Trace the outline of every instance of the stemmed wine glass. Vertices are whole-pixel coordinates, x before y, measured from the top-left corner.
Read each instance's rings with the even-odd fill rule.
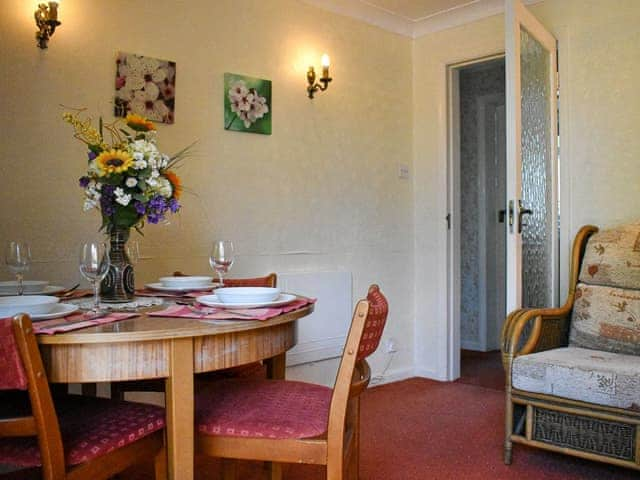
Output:
[[[88,281],[92,283],[94,291],[94,305],[92,311],[97,314],[101,313],[99,292],[100,284],[109,271],[110,262],[108,246],[104,243],[98,242],[89,242],[82,245],[80,254],[79,265],[80,272]]]
[[[224,286],[223,279],[223,275],[227,273],[231,268],[235,259],[234,246],[232,241],[224,240],[215,240],[212,249],[209,259],[210,267],[217,273],[220,282],[220,286]]]
[[[23,280],[25,271],[28,271],[31,261],[31,254],[29,244],[22,242],[12,241],[8,243],[5,254],[5,261],[9,269],[15,274],[17,282],[17,295],[23,295],[24,289]]]

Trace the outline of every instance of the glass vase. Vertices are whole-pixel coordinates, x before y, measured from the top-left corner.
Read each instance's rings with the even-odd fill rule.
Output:
[[[108,273],[101,284],[101,298],[103,302],[110,303],[122,303],[134,300],[134,271],[126,250],[125,246],[130,234],[130,229],[114,227],[110,232],[110,251],[109,251],[111,263]]]

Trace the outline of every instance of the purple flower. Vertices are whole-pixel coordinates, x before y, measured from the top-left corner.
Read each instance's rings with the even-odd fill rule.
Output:
[[[89,177],[85,176],[84,176],[79,179],[79,183],[80,187],[85,188],[89,185],[90,180]]]
[[[165,198],[160,195],[155,195],[157,196],[152,197],[150,201],[149,202],[149,207],[150,209],[162,212],[162,211],[166,210],[167,207]]]
[[[161,220],[164,218],[162,214],[150,213],[147,216],[148,222],[152,224],[157,224]]]
[[[97,154],[92,151],[89,151],[88,154],[88,160],[90,161],[94,160],[97,156]]]
[[[180,208],[180,204],[178,202],[175,198],[173,198],[169,200],[169,202],[168,207],[172,213],[176,213]]]
[[[115,190],[115,186],[107,184],[102,187],[102,195],[105,196],[111,196],[113,195]]]
[[[146,212],[146,208],[144,204],[142,202],[138,201],[137,200],[134,204],[135,209],[138,214],[142,215]]]

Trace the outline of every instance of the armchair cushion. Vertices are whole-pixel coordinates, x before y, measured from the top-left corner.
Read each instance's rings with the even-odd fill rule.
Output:
[[[552,395],[585,402],[637,411],[640,411],[640,357],[633,355],[627,355],[581,348],[571,346],[515,357],[512,367],[512,384],[514,388],[528,392]]]
[[[580,273],[579,281],[591,285],[604,285],[613,287],[624,288],[640,289],[640,223],[618,226],[614,228],[601,231],[592,235],[589,239],[585,250]]]
[[[632,355],[640,355],[640,290],[594,285],[579,283],[577,287],[572,317],[569,342],[570,346],[581,347],[610,352]]]

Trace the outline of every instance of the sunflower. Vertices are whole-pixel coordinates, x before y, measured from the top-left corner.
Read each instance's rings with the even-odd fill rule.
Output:
[[[154,123],[142,116],[137,114],[128,113],[125,119],[127,126],[136,131],[144,132],[148,131],[155,130]]]
[[[121,173],[129,169],[133,164],[133,159],[128,152],[116,149],[113,149],[102,152],[95,160],[96,164],[100,171],[102,176]]]
[[[166,171],[164,174],[171,184],[173,188],[173,196],[175,199],[179,199],[182,192],[182,187],[180,178],[172,171]]]

